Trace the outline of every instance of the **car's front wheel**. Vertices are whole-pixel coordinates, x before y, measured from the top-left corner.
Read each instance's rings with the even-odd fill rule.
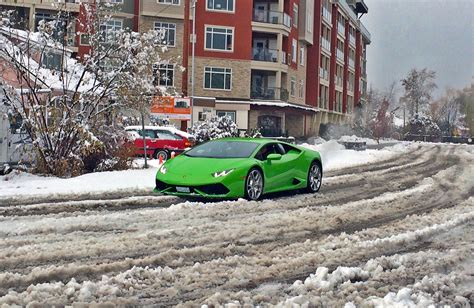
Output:
[[[263,192],[264,183],[263,182],[263,176],[262,172],[258,169],[254,168],[249,171],[249,172],[246,178],[245,187],[245,197],[250,200],[257,200],[262,196]]]
[[[319,191],[322,183],[322,171],[320,165],[316,161],[311,164],[308,172],[307,185],[306,191],[311,193],[315,193]]]

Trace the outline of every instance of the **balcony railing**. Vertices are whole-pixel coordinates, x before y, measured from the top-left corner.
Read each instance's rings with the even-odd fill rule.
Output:
[[[328,51],[330,52],[330,50],[331,46],[330,41],[323,37],[321,37],[321,47],[322,47]]]
[[[331,12],[327,8],[323,6],[322,9],[322,15],[325,20],[330,24],[331,24],[332,20],[332,16]]]
[[[355,67],[355,63],[354,59],[349,58],[348,63],[349,67],[354,68]]]
[[[330,81],[329,80],[329,73],[326,69],[325,71],[321,66],[320,69],[320,78],[326,80]]]
[[[278,50],[274,49],[265,48],[257,47],[253,47],[252,50],[252,60],[270,62],[274,62],[274,63],[278,62]]]
[[[343,85],[343,78],[338,76],[336,76],[335,81],[336,81],[336,85],[342,87]]]
[[[354,45],[355,45],[356,41],[355,36],[351,35],[349,37],[349,42]]]
[[[337,25],[337,27],[338,33],[344,36],[345,34],[345,25],[338,22]]]
[[[251,98],[253,99],[274,100],[287,100],[288,98],[288,92],[286,89],[273,87],[261,87],[253,86],[251,89]]]
[[[283,12],[282,12],[267,10],[254,9],[253,14],[253,21],[258,22],[276,24],[280,24],[284,25],[289,28],[291,27],[291,17],[287,14]]]
[[[336,49],[336,57],[341,60],[344,61],[344,52],[339,49]]]
[[[371,36],[370,32],[366,29],[362,22],[359,21],[360,29],[361,32],[363,36],[367,39],[368,39],[369,43],[371,40]]]

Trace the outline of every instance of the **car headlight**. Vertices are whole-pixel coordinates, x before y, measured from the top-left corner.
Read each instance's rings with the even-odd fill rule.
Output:
[[[213,173],[212,175],[217,178],[218,177],[222,177],[226,176],[231,173],[231,172],[235,170],[233,169],[230,169],[226,170],[218,172]]]
[[[159,173],[166,174],[167,170],[167,168],[163,165],[162,165],[159,170],[161,172]]]

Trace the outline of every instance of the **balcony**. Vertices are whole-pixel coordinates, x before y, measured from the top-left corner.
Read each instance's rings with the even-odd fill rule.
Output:
[[[344,62],[344,52],[339,49],[336,49],[336,55],[337,59],[338,59]]]
[[[252,20],[256,22],[268,23],[273,24],[278,24],[283,25],[289,28],[291,27],[291,17],[287,14],[283,12],[267,10],[255,9],[253,11],[253,15]]]
[[[271,62],[275,63],[278,62],[278,53],[279,51],[275,49],[264,48],[258,47],[253,47],[252,50],[252,60],[260,61]]]
[[[330,10],[323,6],[322,9],[322,14],[323,18],[327,23],[331,25],[332,19],[332,15],[330,11]]]
[[[343,36],[345,36],[345,25],[338,22],[337,25],[337,29],[339,34]]]
[[[349,67],[354,68],[355,68],[355,60],[350,58],[349,57],[348,63]]]
[[[370,33],[360,21],[359,22],[360,30],[362,34],[362,36],[366,38],[370,44],[371,40],[371,35]]]
[[[321,47],[325,49],[329,52],[330,52],[330,50],[331,46],[330,41],[323,37],[321,37]]]
[[[343,87],[343,78],[339,76],[336,76],[335,81],[336,86]]]
[[[329,73],[326,69],[325,71],[321,66],[320,68],[320,73],[319,71],[320,78],[325,80],[329,81]]]
[[[257,86],[252,86],[251,91],[251,99],[275,100],[281,100],[286,101],[288,98],[288,92],[286,89],[273,87]]]
[[[356,44],[356,40],[354,35],[351,34],[349,37],[349,42],[354,45]]]

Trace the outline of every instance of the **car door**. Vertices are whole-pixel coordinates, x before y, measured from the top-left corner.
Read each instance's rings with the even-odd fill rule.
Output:
[[[281,143],[277,143],[277,149],[279,153],[283,153],[282,155],[281,164],[284,171],[284,176],[282,186],[286,186],[290,187],[294,185],[294,180],[297,174],[295,166],[297,166],[297,160],[299,159],[301,151],[289,145]]]
[[[261,161],[264,173],[265,179],[264,188],[265,192],[269,192],[279,190],[285,182],[285,175],[287,172],[286,170],[288,167],[287,163],[283,160],[276,160],[268,161],[267,159],[268,155],[273,154],[281,154],[277,146],[277,143],[269,143],[262,147],[259,151],[255,156],[255,158]]]

